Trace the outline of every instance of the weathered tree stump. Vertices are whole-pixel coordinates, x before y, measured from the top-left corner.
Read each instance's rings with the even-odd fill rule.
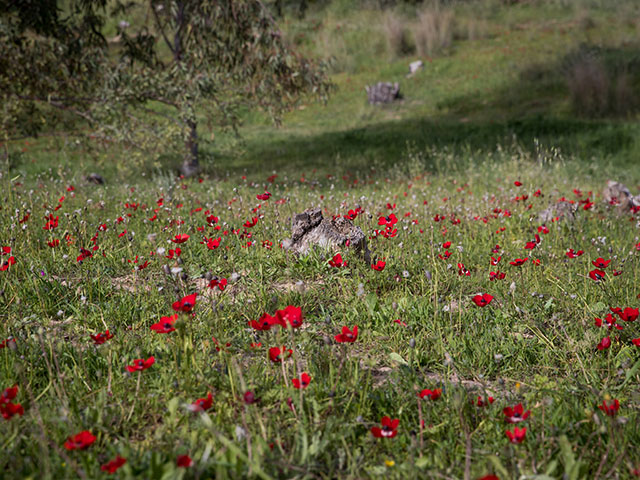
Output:
[[[382,82],[378,82],[377,84],[370,86],[366,86],[365,89],[367,93],[369,103],[373,105],[391,103],[402,98],[398,83]]]
[[[315,246],[333,251],[337,251],[346,246],[352,248],[361,255],[370,264],[370,252],[367,247],[365,234],[360,228],[354,225],[352,221],[342,217],[337,217],[333,219],[324,219],[320,208],[312,208],[292,217],[292,238],[283,240],[282,244],[284,249],[302,255],[306,254]]]

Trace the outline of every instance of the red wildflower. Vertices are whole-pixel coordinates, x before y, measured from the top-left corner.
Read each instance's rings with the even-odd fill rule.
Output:
[[[210,409],[212,407],[213,401],[212,394],[208,391],[207,397],[198,399],[188,406],[189,410],[193,412],[203,412]]]
[[[527,258],[523,258],[525,259],[518,258],[510,262],[511,265],[516,266],[520,266],[524,264],[528,260],[528,256]]]
[[[451,246],[451,242],[449,241],[442,243],[442,248],[447,249]]]
[[[613,417],[616,415],[619,409],[620,405],[619,400],[615,399],[610,403],[608,405],[604,399],[602,405],[601,405],[597,407],[607,415]]]
[[[14,256],[10,256],[7,260],[3,261],[0,266],[0,271],[4,271],[8,270],[10,266],[14,265],[16,262],[15,258]]]
[[[383,225],[387,227],[387,228],[391,228],[399,221],[394,213],[392,213],[388,216],[384,217],[384,216],[379,218],[378,221],[378,225]]]
[[[623,327],[619,325],[617,325],[616,320],[611,314],[607,314],[604,320],[603,322],[603,320],[599,318],[595,318],[595,325],[598,327],[603,327],[603,325],[605,325],[610,329],[616,328],[617,329],[622,331]]]
[[[640,347],[640,338],[634,338],[636,339],[632,339],[631,341],[633,345]]]
[[[193,461],[190,457],[189,455],[181,455],[177,457],[176,463],[178,467],[184,468],[188,468],[192,466],[193,465]]]
[[[135,359],[132,365],[129,365],[125,368],[131,373],[136,371],[140,371],[145,370],[151,367],[155,362],[155,358],[152,356],[146,360],[142,359]]]
[[[479,480],[500,480],[498,476],[491,474],[484,476],[478,479]]]
[[[10,403],[17,395],[18,391],[18,387],[19,386],[15,385],[13,387],[9,387],[4,390],[0,396],[0,406],[1,404]]]
[[[88,250],[84,248],[80,248],[80,255],[77,256],[77,262],[82,263],[85,259],[93,257],[93,254]]]
[[[342,327],[342,332],[334,337],[337,343],[351,343],[355,342],[358,336],[358,327],[356,324],[350,331],[349,327],[345,326]]]
[[[269,357],[272,362],[277,363],[281,363],[285,359],[289,358],[292,354],[292,349],[287,349],[283,346],[281,347],[273,347],[269,349]]]
[[[471,274],[470,270],[469,269],[465,267],[463,263],[459,263],[457,264],[458,268],[458,275],[463,276],[470,276]]]
[[[606,336],[608,337],[604,337],[597,346],[597,349],[601,351],[608,349],[611,345],[611,341],[610,337]]]
[[[181,253],[181,249],[177,247],[174,251],[174,249],[169,249],[169,255],[166,256],[167,259],[171,259],[180,257]]]
[[[220,245],[221,240],[221,236],[216,239],[211,238],[209,239],[205,237],[201,244],[206,244],[206,245],[209,250],[213,250],[217,249]]]
[[[589,272],[589,277],[595,281],[597,282],[600,281],[605,280],[605,272],[601,270],[595,269]]]
[[[95,334],[97,335],[90,335],[90,336],[94,342],[95,345],[100,345],[111,339],[114,335],[109,332],[109,330],[104,331],[106,332]]]
[[[335,268],[339,268],[346,267],[348,262],[344,261],[343,261],[342,257],[340,253],[337,253],[332,259],[328,261],[329,265]]]
[[[508,437],[510,442],[514,444],[519,444],[524,441],[527,429],[525,427],[521,429],[516,426],[513,431],[508,431],[510,430],[505,431],[506,436]]]
[[[537,230],[538,230],[539,233],[548,234],[549,232],[549,230],[547,226],[545,225],[541,225],[543,226],[539,226]]]
[[[271,195],[271,193],[265,190],[265,193],[263,194],[256,195],[256,197],[258,200],[265,201],[269,199]]]
[[[170,333],[176,330],[173,325],[178,317],[178,313],[168,317],[161,317],[160,322],[154,324],[149,328],[153,331],[160,334]]]
[[[294,388],[299,389],[301,388],[304,389],[309,385],[311,378],[308,374],[309,373],[302,373],[300,379],[297,378],[293,378],[292,381]]]
[[[263,331],[268,331],[272,326],[276,324],[276,319],[270,315],[265,312],[258,321],[254,320],[249,321],[247,324],[256,330]]]
[[[302,314],[301,307],[296,307],[289,305],[284,309],[276,311],[275,316],[277,324],[278,323],[285,328],[289,325],[293,328],[299,328],[303,323],[303,318]]]
[[[530,415],[530,409],[524,412],[523,405],[520,403],[512,407],[507,407],[502,410],[505,416],[505,420],[509,423],[518,423],[526,420]]]
[[[514,185],[517,187],[519,187],[523,185],[520,181],[514,181]]]
[[[4,403],[0,403],[0,414],[7,420],[11,419],[16,414],[21,416],[24,414],[24,410],[21,404],[18,403],[16,404],[9,402]]]
[[[2,246],[0,250],[0,255],[5,256],[3,255],[8,255],[11,253],[12,249],[10,246]]]
[[[392,419],[388,416],[384,416],[381,421],[382,428],[375,426],[371,428],[371,432],[375,438],[394,438],[397,434],[397,430],[399,423],[399,419]]]
[[[494,297],[491,295],[487,293],[483,294],[479,294],[473,297],[472,299],[475,304],[480,307],[484,307],[488,305],[492,301]]]
[[[478,396],[476,402],[475,401],[476,406],[480,407],[484,407],[489,405],[493,403],[495,399],[494,398],[490,396],[486,398],[486,401],[482,396]],[[472,403],[474,403],[473,401],[472,399]]]
[[[421,399],[428,398],[432,400],[436,400],[441,397],[442,391],[442,389],[425,389],[418,393],[418,395]]]
[[[185,243],[190,237],[190,235],[186,234],[178,234],[171,240],[173,243],[180,244]]]
[[[492,255],[491,260],[491,265],[493,266],[497,266],[497,265],[500,261],[501,260],[501,256],[499,256],[496,258],[495,259]]]
[[[639,318],[640,312],[640,308],[635,308],[627,307],[623,310],[619,309],[615,312],[621,319],[627,322],[632,322]]]
[[[584,252],[583,250],[573,251],[575,250],[571,248],[566,252],[566,256],[570,258],[576,258],[582,255]]]
[[[248,405],[253,404],[258,402],[259,400],[252,391],[248,391],[244,393],[243,398],[244,403]]]
[[[54,229],[58,227],[58,216],[54,217],[53,218],[53,214],[51,214],[47,217],[44,219],[48,221],[47,222],[43,228],[45,230],[50,230]]]
[[[197,292],[186,296],[172,304],[173,311],[188,313],[192,310],[196,302]]]
[[[100,467],[102,471],[112,474],[114,473],[121,467],[126,463],[126,459],[118,455],[116,458],[103,465]]]
[[[371,268],[377,271],[383,271],[386,265],[386,262],[380,260],[375,264],[371,265]]]
[[[244,227],[249,228],[253,227],[257,224],[258,220],[258,217],[253,217],[252,219],[247,221],[244,223]]]
[[[58,239],[54,239],[54,240],[47,242],[47,245],[52,248],[55,248],[59,246],[60,242],[60,240]]]
[[[91,431],[85,430],[73,436],[68,437],[67,441],[64,443],[64,447],[68,450],[86,449],[92,444],[94,443],[97,437],[91,434]]]
[[[503,272],[498,271],[496,272],[490,272],[489,277],[490,275],[490,281],[499,280],[501,280],[505,278],[506,274]]]
[[[219,278],[213,278],[210,282],[208,286],[209,286],[209,288],[213,289],[217,287],[220,291],[224,291],[225,290],[228,283],[227,279],[225,278],[217,279]]]
[[[592,260],[592,264],[598,269],[606,269],[609,264],[612,260],[606,260],[606,261],[602,258],[600,257],[593,261]]]

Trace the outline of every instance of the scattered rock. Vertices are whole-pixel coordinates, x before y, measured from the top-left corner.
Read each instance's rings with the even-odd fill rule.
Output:
[[[418,61],[411,62],[409,65],[409,76],[411,76],[418,72],[420,70],[424,68],[424,63],[420,60],[416,60]]]
[[[96,173],[90,173],[85,177],[87,182],[102,185],[104,184],[104,180],[102,176]]]
[[[578,205],[567,201],[560,201],[553,204],[539,214],[539,219],[542,224],[550,223],[553,219],[557,218],[572,221],[575,219],[575,212],[577,211]]]
[[[285,239],[282,243],[285,250],[292,251],[298,254],[306,254],[315,246],[336,251],[345,246],[354,248],[356,252],[363,254],[365,261],[370,262],[370,252],[367,247],[365,235],[359,227],[354,226],[352,221],[340,216],[334,219],[324,219],[320,208],[313,208],[292,216],[292,239]]]
[[[402,99],[400,92],[398,83],[382,82],[378,82],[377,84],[370,86],[366,86],[365,89],[367,93],[369,103],[373,105],[378,104],[385,104],[394,102],[394,101]]]
[[[606,187],[603,192],[604,201],[611,205],[616,205],[621,212],[626,211],[634,207],[640,207],[640,195],[634,197],[625,185],[615,181],[609,180]]]

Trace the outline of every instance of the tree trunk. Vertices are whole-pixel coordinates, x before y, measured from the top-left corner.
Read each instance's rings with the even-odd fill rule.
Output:
[[[186,177],[192,177],[200,172],[198,146],[197,123],[195,118],[187,121],[187,126],[189,130],[187,138],[185,142],[185,157],[181,169],[181,173]]]

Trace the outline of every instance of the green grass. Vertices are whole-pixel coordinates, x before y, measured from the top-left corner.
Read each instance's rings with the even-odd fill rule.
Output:
[[[0,274],[0,341],[14,337],[15,345],[0,349],[0,391],[17,383],[24,414],[4,421],[0,470],[21,478],[100,478],[100,467],[119,454],[128,461],[115,475],[121,478],[479,478],[493,472],[501,478],[629,478],[640,465],[638,424],[640,349],[630,341],[640,336],[638,322],[619,321],[624,331],[600,329],[593,324],[613,307],[639,307],[638,215],[621,214],[600,197],[607,179],[619,179],[637,195],[640,182],[637,114],[588,118],[574,114],[562,69],[568,56],[583,43],[597,47],[605,63],[637,58],[637,7],[629,1],[612,10],[605,2],[526,2],[509,6],[489,0],[455,5],[458,26],[453,45],[411,78],[404,78],[411,57],[393,58],[381,34],[380,12],[339,2],[311,12],[304,21],[287,18],[284,28],[301,50],[335,59],[331,77],[338,87],[326,106],[308,103],[286,116],[277,130],[261,114],[246,112],[241,141],[223,132],[203,130],[203,180],[177,180],[171,169],[180,159],[77,140],[65,131],[8,143],[1,173],[0,246],[10,246],[17,263]],[[332,253],[319,251],[298,259],[278,247],[290,234],[290,215],[319,205],[327,216],[344,214],[360,205],[364,212],[354,221],[371,238],[389,204],[396,204],[397,237],[368,239],[374,258],[387,260],[385,270],[377,272],[351,251],[342,251],[349,267],[337,270],[327,265]],[[534,251],[523,249],[539,230],[538,213],[561,198],[595,201],[592,210],[579,209],[575,222],[553,222]],[[289,305],[302,307],[304,328],[255,332],[246,323]],[[400,81],[405,101],[381,108],[367,105],[364,86],[378,80]],[[525,443],[510,445],[502,408],[522,402],[530,412]],[[172,334],[155,334],[149,327],[172,313],[172,303],[194,290],[200,293],[192,316],[182,313]],[[386,415],[401,420],[396,438],[375,440],[370,431]],[[84,451],[68,451],[62,446],[69,436],[89,429],[98,439]],[[612,260],[604,283],[595,283],[588,275],[598,257]],[[268,361],[268,348],[283,345],[293,349],[293,357],[280,365]],[[177,233],[190,234],[179,260],[165,258]],[[343,326],[359,326],[357,342],[339,345],[333,340]],[[206,414],[190,412],[186,406],[212,392],[213,406]],[[133,360],[152,356],[156,364],[133,375],[124,370]],[[463,26],[472,21],[484,22],[484,36],[467,40]],[[307,390],[295,390],[290,381],[304,371],[312,377]],[[618,398],[620,413],[608,418],[597,406]],[[230,280],[224,293],[207,288],[211,275]],[[480,292],[495,296],[489,307],[476,307],[471,299]],[[440,399],[418,401],[417,391],[442,388]],[[83,178],[91,170],[105,176],[105,186],[89,185]],[[91,248],[97,231],[97,252],[79,264],[79,248]],[[96,346],[90,336],[108,329],[115,337]],[[195,464],[187,469],[176,467],[177,455],[189,454]],[[217,251],[199,243],[203,236],[223,239]],[[220,232],[206,225],[205,211],[220,217]],[[57,229],[42,229],[49,212],[60,218]],[[474,406],[478,396],[496,398],[490,407]],[[244,392],[253,391],[260,402],[245,406]],[[595,346],[609,334],[612,346],[601,352]],[[263,214],[254,228],[243,228],[244,221]],[[500,269],[507,277],[491,282],[489,272]],[[585,250],[580,258],[568,259],[567,249]],[[255,198],[267,189],[274,195],[266,203]],[[531,259],[519,268],[508,264],[517,257]],[[470,276],[458,276],[458,262],[471,270]],[[503,257],[498,267],[489,264],[497,254]],[[446,240],[452,256],[442,260]],[[593,28],[581,28],[586,14]]]

